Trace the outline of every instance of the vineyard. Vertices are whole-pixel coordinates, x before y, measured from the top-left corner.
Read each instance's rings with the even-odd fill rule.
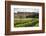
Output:
[[[40,25],[38,25],[39,23],[38,18],[14,18],[14,27],[31,27],[35,26],[36,27]]]

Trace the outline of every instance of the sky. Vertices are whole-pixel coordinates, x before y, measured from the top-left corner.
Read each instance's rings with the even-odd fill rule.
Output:
[[[14,11],[15,13],[20,12],[34,12],[38,13],[39,11],[39,9],[37,8],[14,8]]]

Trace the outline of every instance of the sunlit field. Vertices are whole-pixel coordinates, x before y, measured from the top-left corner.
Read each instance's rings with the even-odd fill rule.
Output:
[[[14,27],[38,27],[39,25],[39,19],[37,18],[14,18]]]

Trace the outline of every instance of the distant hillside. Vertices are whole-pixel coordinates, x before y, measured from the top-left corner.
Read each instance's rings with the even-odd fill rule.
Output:
[[[15,16],[27,17],[27,18],[30,17],[37,17],[38,18],[39,17],[39,13],[33,12],[16,12],[18,13],[14,13],[14,17]]]

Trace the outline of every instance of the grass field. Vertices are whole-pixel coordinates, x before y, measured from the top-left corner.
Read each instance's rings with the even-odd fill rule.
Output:
[[[39,26],[39,22],[38,18],[14,18],[14,27],[31,27],[35,26],[35,27]]]

